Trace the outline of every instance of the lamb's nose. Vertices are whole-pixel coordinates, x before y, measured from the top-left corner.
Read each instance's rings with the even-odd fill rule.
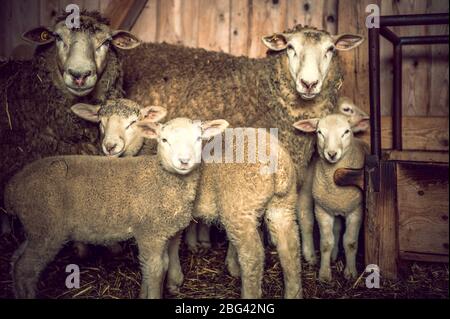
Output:
[[[105,147],[107,151],[107,152],[111,154],[116,147],[117,145],[117,143],[109,143],[111,144],[106,144]]]
[[[308,90],[310,90],[314,88],[318,83],[318,81],[317,80],[312,82],[306,81],[303,79],[301,79],[301,82],[302,86]]]
[[[329,151],[327,152],[330,158],[330,159],[334,159],[336,156],[337,152],[335,151]]]
[[[179,158],[180,163],[183,165],[188,165],[190,161],[190,159],[188,158]]]

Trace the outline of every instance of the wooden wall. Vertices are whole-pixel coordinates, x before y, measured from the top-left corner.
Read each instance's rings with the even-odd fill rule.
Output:
[[[449,6],[448,1],[436,0],[249,0],[148,0],[144,9],[132,29],[144,41],[166,42],[227,52],[236,55],[247,55],[253,57],[263,57],[266,51],[260,40],[262,36],[286,29],[298,23],[307,24],[328,30],[332,33],[352,32],[368,35],[364,24],[366,15],[365,9],[368,4],[379,4],[382,14],[403,14],[448,12]],[[423,47],[412,46],[404,48],[403,88],[404,114],[408,116],[448,116],[448,45],[434,45]],[[0,14],[0,56],[30,57],[30,52],[20,38],[20,34],[33,26],[51,24],[55,13],[62,9],[69,3],[76,3],[85,8],[98,10],[117,21],[126,14],[126,4],[132,0],[3,0]],[[342,93],[351,97],[365,110],[369,109],[367,41],[356,50],[340,54],[345,67],[345,79]],[[392,49],[389,42],[382,40],[382,115],[390,115],[392,87],[392,70],[390,64],[392,56]],[[448,26],[432,26],[392,28],[400,35],[426,34],[435,34],[448,32]],[[119,9],[114,10],[120,2]]]

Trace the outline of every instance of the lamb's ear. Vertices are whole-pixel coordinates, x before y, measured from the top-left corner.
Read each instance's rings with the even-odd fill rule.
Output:
[[[51,42],[55,40],[55,38],[52,31],[48,28],[43,26],[40,26],[25,32],[22,35],[22,39],[33,44],[40,45],[46,44]]]
[[[82,103],[77,103],[71,107],[71,111],[79,117],[86,120],[91,122],[98,123],[100,120],[99,114],[100,106],[98,105],[93,105]]]
[[[312,118],[310,119],[300,120],[294,123],[293,126],[297,129],[303,132],[310,133],[315,132],[317,129],[319,118]]]
[[[363,117],[365,118],[360,118],[357,120],[348,119],[351,126],[353,132],[356,133],[366,131],[370,126],[370,122],[369,117]]]
[[[116,47],[120,49],[126,50],[135,48],[141,44],[140,40],[134,35],[130,32],[123,30],[117,30],[112,32],[111,36],[112,40],[112,44]]]
[[[202,132],[202,139],[206,140],[212,137],[222,133],[229,125],[228,121],[221,119],[217,119],[219,120],[215,120],[202,122],[201,126]]]
[[[141,109],[140,112],[144,119],[153,122],[158,122],[164,118],[167,114],[167,112],[166,108],[159,106],[148,106]]]
[[[280,51],[286,49],[288,42],[287,36],[281,33],[275,33],[275,34],[267,36],[262,37],[262,41],[266,47],[267,47],[271,50],[276,51]]]
[[[336,49],[341,51],[345,51],[353,49],[360,45],[364,40],[364,37],[360,35],[356,34],[341,34],[333,37],[335,44]]]
[[[146,119],[138,122],[136,124],[140,131],[140,135],[145,138],[152,139],[157,139],[160,134],[161,128],[161,124],[150,121]]]

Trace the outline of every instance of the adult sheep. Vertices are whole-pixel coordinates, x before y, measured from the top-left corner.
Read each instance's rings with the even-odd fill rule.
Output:
[[[108,98],[114,98],[123,96],[121,65],[116,48],[127,49],[136,47],[139,43],[136,37],[125,31],[113,31],[109,26],[109,22],[97,13],[82,12],[80,18],[80,28],[69,29],[65,24],[66,14],[60,16],[53,27],[39,27],[24,33],[22,38],[38,45],[32,61],[10,61],[0,66],[0,152],[2,156],[0,162],[0,195],[8,178],[27,163],[39,157],[60,154],[98,154],[96,145],[98,131],[96,127],[78,119],[70,110],[70,106],[77,102],[99,103]]]
[[[353,49],[363,42],[362,35],[344,34],[333,36],[328,32],[298,25],[292,29],[285,32],[263,37],[263,41],[271,53],[267,57],[259,59],[232,56],[228,54],[174,45],[145,43],[136,49],[125,52],[123,57],[124,87],[127,97],[143,105],[159,105],[168,109],[168,119],[181,116],[201,119],[224,118],[233,126],[271,127],[275,126],[280,129],[279,138],[294,159],[297,169],[299,185],[302,183],[306,169],[314,148],[314,138],[305,134],[300,137],[291,124],[302,119],[320,117],[330,113],[335,104],[342,79],[337,52]],[[134,61],[146,61],[138,64]]]

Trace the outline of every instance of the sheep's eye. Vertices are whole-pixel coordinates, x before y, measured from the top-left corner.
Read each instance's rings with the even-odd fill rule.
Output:
[[[290,44],[287,45],[287,50],[295,54],[295,51],[292,45]]]
[[[62,41],[62,38],[58,33],[54,32],[53,35],[54,36],[56,41]]]
[[[164,138],[161,140],[163,143],[167,143],[168,142],[167,139]]]
[[[351,108],[347,107],[343,109],[344,112],[348,112],[351,110],[349,109]]]
[[[127,129],[131,127],[132,125],[136,123],[136,121],[132,121],[126,128]]]
[[[342,136],[343,138],[346,134],[350,133],[350,131],[348,128],[343,134]]]
[[[109,44],[108,40],[105,40],[104,42],[100,44],[97,48],[97,50],[99,50],[103,48],[107,48],[109,45]]]
[[[327,50],[327,53],[333,53],[335,51],[335,47],[334,46],[330,46]]]
[[[318,134],[323,136],[323,134],[321,130],[318,130],[317,132]]]

